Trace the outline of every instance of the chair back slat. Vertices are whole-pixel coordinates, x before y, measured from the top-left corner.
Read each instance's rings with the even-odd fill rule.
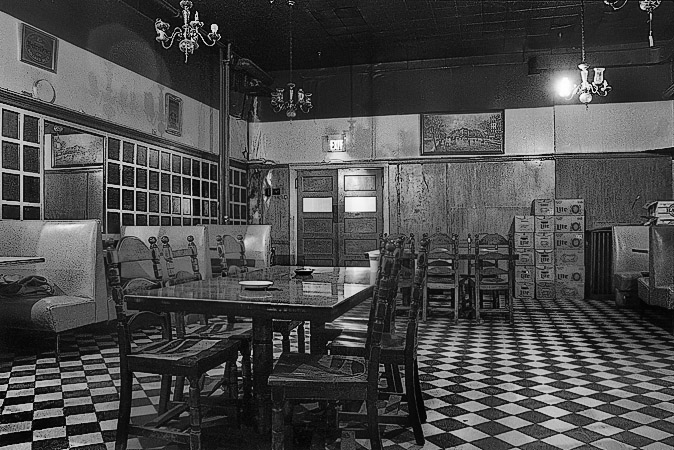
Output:
[[[416,265],[412,290],[409,313],[406,332],[406,345],[405,352],[411,352],[411,356],[416,354],[418,343],[418,324],[422,300],[422,296],[423,286],[426,281],[428,262],[428,248],[430,241],[427,234],[424,234],[419,243],[419,251],[416,260]]]

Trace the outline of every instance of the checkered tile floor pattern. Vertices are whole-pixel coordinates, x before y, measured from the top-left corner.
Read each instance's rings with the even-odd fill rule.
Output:
[[[515,325],[496,320],[479,324],[465,320],[455,324],[447,317],[431,317],[422,325],[418,358],[429,421],[423,426],[427,441],[423,449],[499,450],[504,449],[674,449],[674,339],[658,320],[666,315],[662,310],[649,310],[642,320],[636,311],[616,309],[610,301],[518,302]],[[0,449],[113,449],[118,403],[118,357],[113,328],[99,326],[63,336],[61,361],[57,364],[50,339],[13,338],[0,343]],[[159,381],[157,377],[138,377],[134,394],[134,418],[154,413],[158,399]],[[384,443],[386,449],[417,449],[411,431],[392,426],[386,429]],[[217,443],[217,449],[269,449],[269,442],[250,438],[251,434]],[[129,448],[168,448],[164,444],[131,438]],[[368,447],[368,441],[357,440],[359,446]]]

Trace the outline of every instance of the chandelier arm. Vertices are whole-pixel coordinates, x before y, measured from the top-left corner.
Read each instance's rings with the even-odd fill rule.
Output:
[[[172,35],[168,38],[162,41],[160,41],[164,49],[169,49],[173,44],[176,37],[181,35],[182,34],[182,30],[180,27],[176,27],[173,31]]]

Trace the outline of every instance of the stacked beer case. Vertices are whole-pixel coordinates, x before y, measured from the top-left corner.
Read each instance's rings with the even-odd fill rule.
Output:
[[[585,259],[584,246],[585,218],[584,199],[556,199],[554,203],[554,214],[555,224],[554,231],[555,253],[555,282],[556,298],[561,299],[583,299],[585,291]]]
[[[554,234],[554,199],[537,199],[532,202],[532,212],[534,216],[535,229],[534,234],[534,252],[535,274],[535,298],[542,300],[550,300],[555,298]]]
[[[514,216],[511,232],[514,240],[514,251],[519,257],[515,263],[515,268],[514,297],[522,299],[532,299],[535,295],[535,271],[534,248],[534,232],[535,224],[533,215]]]

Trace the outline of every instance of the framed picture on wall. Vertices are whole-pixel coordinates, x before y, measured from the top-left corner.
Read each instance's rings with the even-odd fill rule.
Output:
[[[26,24],[22,24],[21,33],[21,40],[20,59],[21,61],[46,70],[56,73],[58,43],[58,39]]]
[[[165,97],[166,127],[166,132],[174,135],[181,136],[182,128],[182,99],[174,95],[167,93]]]
[[[421,115],[421,156],[437,155],[500,154],[504,153],[504,111],[497,111],[470,113],[434,113]]]

